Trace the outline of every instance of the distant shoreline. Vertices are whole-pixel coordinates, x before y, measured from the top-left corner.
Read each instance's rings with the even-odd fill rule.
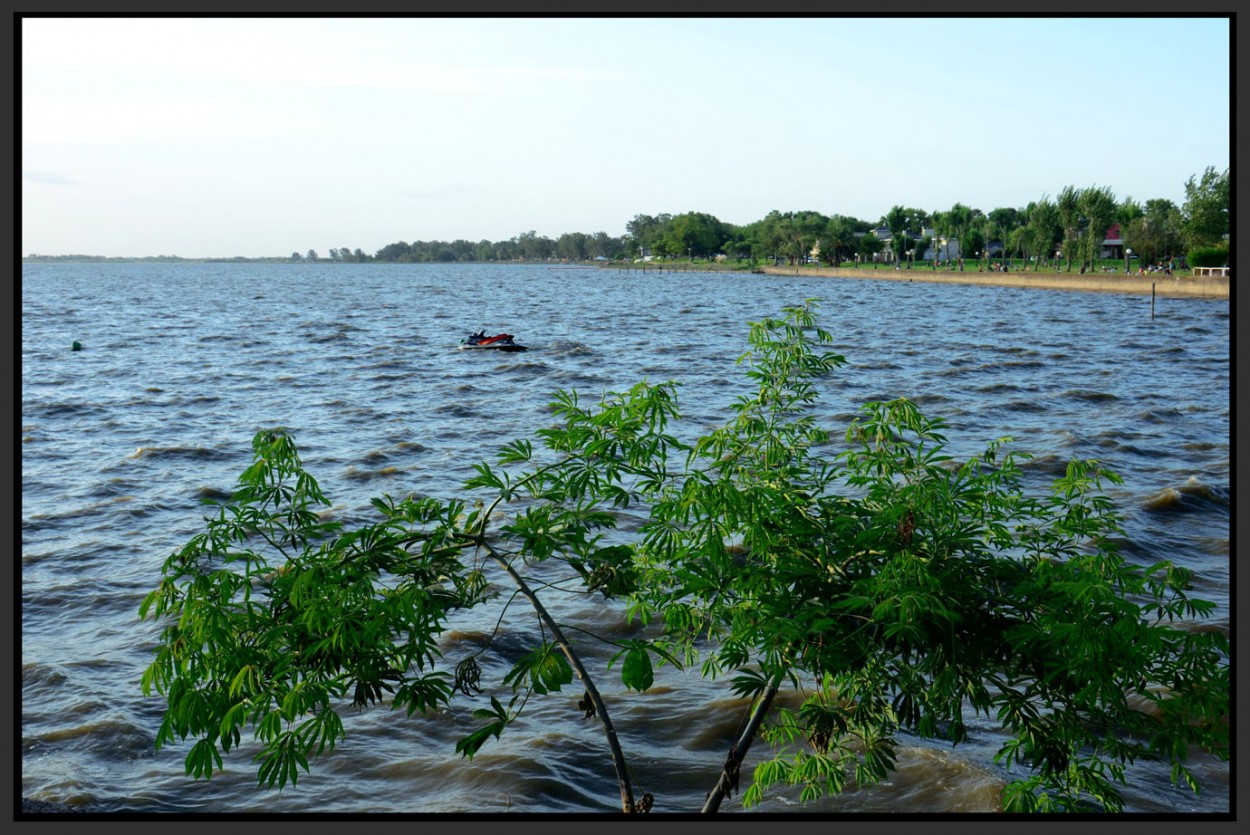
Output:
[[[648,272],[718,272],[753,275],[797,276],[991,286],[1068,291],[1113,293],[1178,298],[1230,299],[1230,277],[1153,274],[1141,276],[1106,273],[1058,273],[1050,271],[977,272],[975,268],[962,272],[919,267],[897,270],[890,268],[869,269],[804,266],[762,266],[747,270],[739,266],[700,265],[676,261],[635,264],[614,262],[601,268]]]
[[[1230,299],[1230,276],[1218,277],[1155,274],[1142,276],[1093,273],[1081,274],[1023,270],[1018,272],[955,272],[916,268],[910,270],[829,268],[761,267],[763,273],[773,275],[811,275],[835,278],[863,279],[1009,287],[1072,291],[1114,293],[1151,296]]]
[[[990,272],[934,270],[922,267],[897,270],[890,268],[869,269],[804,266],[763,266],[752,269],[740,265],[692,264],[678,261],[635,264],[628,262],[556,262],[555,261],[465,262],[475,264],[501,266],[511,264],[544,265],[551,269],[602,269],[629,272],[714,272],[744,275],[761,274],[783,276],[801,276],[1010,287],[1067,291],[1097,292],[1166,297],[1230,299],[1231,277],[1152,274],[1147,276],[1094,273],[1087,274],[1024,270],[1004,273]],[[280,258],[205,258],[149,257],[145,258],[46,256],[22,259],[23,263],[275,263],[338,263],[324,258],[315,262],[296,262]],[[432,262],[410,264],[414,266],[438,266]]]

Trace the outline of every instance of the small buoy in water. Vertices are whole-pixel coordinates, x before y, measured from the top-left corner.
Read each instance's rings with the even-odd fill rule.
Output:
[[[77,341],[73,341],[71,348],[74,351],[81,351],[82,347],[81,343]]]

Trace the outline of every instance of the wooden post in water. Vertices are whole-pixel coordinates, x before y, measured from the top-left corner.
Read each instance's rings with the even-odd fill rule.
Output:
[[[1151,315],[1152,321],[1155,317],[1155,288],[1156,286],[1154,282],[1152,282],[1152,296]]]

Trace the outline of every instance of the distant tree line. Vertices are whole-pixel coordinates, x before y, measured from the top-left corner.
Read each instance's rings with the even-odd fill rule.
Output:
[[[942,212],[896,205],[874,222],[842,214],[826,215],[816,211],[775,211],[745,226],[729,223],[703,212],[639,214],[626,223],[626,234],[567,232],[554,239],[529,231],[505,241],[400,241],[384,246],[372,256],[346,248],[330,251],[330,260],[351,262],[372,261],[401,263],[629,259],[646,257],[704,259],[720,256],[742,260],[799,262],[813,257],[823,264],[838,264],[848,260],[870,261],[885,255],[895,260],[936,252],[934,238],[958,245],[949,249],[962,254],[1026,259],[1039,264],[1060,252],[1067,269],[1097,259],[1108,229],[1118,222],[1124,247],[1151,264],[1197,252],[1227,263],[1229,246],[1230,174],[1210,167],[1185,183],[1186,202],[1179,207],[1167,199],[1118,199],[1107,186],[1065,187],[1054,197],[1045,195],[1023,207],[982,210],[958,202]],[[877,235],[877,229],[889,229],[889,236]],[[317,261],[314,250],[305,257]],[[883,238],[900,243],[891,247]]]
[[[948,209],[929,211],[897,204],[874,222],[842,214],[826,215],[816,211],[771,211],[763,218],[744,225],[729,223],[703,212],[639,214],[625,224],[626,234],[566,232],[553,239],[530,230],[507,240],[400,241],[386,245],[370,256],[358,247],[331,248],[324,259],[314,248],[282,258],[182,259],[175,255],[122,260],[265,260],[414,263],[625,260],[649,257],[663,259],[708,259],[721,256],[738,260],[797,263],[812,259],[830,266],[850,261],[922,259],[926,256],[1021,259],[1037,267],[1060,254],[1067,270],[1098,260],[1108,229],[1118,223],[1123,253],[1130,251],[1146,265],[1184,258],[1192,266],[1218,266],[1230,263],[1231,173],[1210,167],[1185,182],[1185,201],[1180,207],[1167,199],[1118,199],[1107,186],[1068,187],[1018,208],[1002,207],[985,211],[957,202]],[[99,256],[30,254],[32,260],[115,260]]]
[[[1021,208],[1001,207],[985,211],[957,202],[948,209],[930,211],[896,204],[875,222],[841,214],[826,215],[816,211],[771,211],[763,218],[744,225],[729,223],[703,212],[639,214],[625,224],[626,234],[566,232],[553,239],[530,230],[505,241],[400,241],[386,245],[370,256],[358,247],[331,248],[324,259],[314,248],[282,258],[184,259],[174,255],[121,260],[265,260],[415,263],[626,260],[648,257],[663,259],[708,259],[720,256],[740,260],[797,263],[811,259],[830,266],[852,261],[923,259],[927,253],[943,256],[1023,259],[1037,267],[1060,252],[1067,270],[1098,260],[1108,228],[1118,223],[1124,253],[1130,251],[1148,265],[1183,258],[1192,266],[1218,266],[1230,263],[1230,173],[1210,167],[1185,182],[1185,201],[1180,207],[1164,197],[1138,201],[1128,196],[1118,200],[1108,187],[1067,185],[1056,196],[1045,195]],[[118,260],[96,255],[30,255],[31,260]]]

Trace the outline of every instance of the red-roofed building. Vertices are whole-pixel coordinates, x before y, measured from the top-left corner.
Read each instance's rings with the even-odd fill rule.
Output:
[[[1124,257],[1124,245],[1119,224],[1115,223],[1106,230],[1099,257],[1105,259],[1115,258],[1120,259]]]

